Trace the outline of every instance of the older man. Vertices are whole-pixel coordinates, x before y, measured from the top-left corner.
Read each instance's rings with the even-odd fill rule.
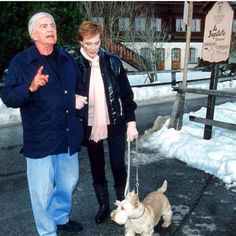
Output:
[[[78,180],[79,172],[78,153],[83,135],[81,122],[76,115],[75,104],[75,86],[80,80],[80,73],[72,57],[65,51],[55,46],[57,41],[57,33],[55,21],[51,15],[43,11],[32,16],[28,26],[29,34],[34,43],[31,47],[17,54],[12,60],[10,64],[7,77],[4,88],[2,90],[2,99],[6,106],[16,108],[20,108],[22,119],[24,145],[22,151],[26,158],[28,183],[35,222],[39,235],[57,236],[57,229],[72,232],[81,231],[82,227],[80,223],[69,219],[69,215],[72,207],[72,194]]]

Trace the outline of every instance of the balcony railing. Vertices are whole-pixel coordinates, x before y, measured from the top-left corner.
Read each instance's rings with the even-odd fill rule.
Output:
[[[105,48],[110,51],[118,55],[123,60],[133,66],[139,70],[144,70],[146,67],[139,55],[135,52],[121,43],[112,41],[110,38],[104,36],[103,38],[103,42],[102,43]]]

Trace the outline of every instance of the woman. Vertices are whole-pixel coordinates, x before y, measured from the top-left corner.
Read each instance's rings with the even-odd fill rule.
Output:
[[[105,172],[105,162],[103,140],[107,140],[109,152],[110,164],[114,180],[114,185],[116,192],[117,199],[122,200],[123,198],[127,175],[125,164],[125,153],[126,133],[127,135],[127,141],[132,141],[139,136],[136,128],[135,115],[135,110],[137,106],[133,99],[133,93],[121,61],[117,56],[100,48],[102,33],[101,26],[91,21],[84,21],[79,27],[77,35],[77,39],[80,46],[80,54],[76,59],[82,74],[82,78],[85,90],[85,94],[76,95],[76,108],[80,109],[85,106],[80,112],[84,112],[85,145],[86,145],[90,161],[93,184],[98,202],[100,207],[95,217],[95,223],[102,223],[110,213],[109,199],[107,183]]]

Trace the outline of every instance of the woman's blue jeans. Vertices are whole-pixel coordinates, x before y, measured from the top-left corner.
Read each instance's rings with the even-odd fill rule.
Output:
[[[77,183],[79,176],[79,171],[78,152],[70,156],[66,152],[65,154],[51,155],[38,159],[26,157],[27,163],[27,176],[32,208],[37,230],[40,236],[56,236],[57,226],[59,224],[64,224],[68,222],[72,206],[72,197],[73,191]]]

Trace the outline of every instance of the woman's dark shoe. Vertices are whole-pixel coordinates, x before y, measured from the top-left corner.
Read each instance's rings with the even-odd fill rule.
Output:
[[[110,214],[110,210],[109,206],[105,205],[104,205],[100,206],[100,207],[95,217],[95,221],[97,224],[101,224],[109,215]]]
[[[108,216],[110,212],[109,197],[107,185],[107,183],[103,183],[105,184],[100,184],[94,185],[94,187],[96,195],[99,205],[99,209],[95,217],[95,222],[98,224],[102,223],[107,217]]]

